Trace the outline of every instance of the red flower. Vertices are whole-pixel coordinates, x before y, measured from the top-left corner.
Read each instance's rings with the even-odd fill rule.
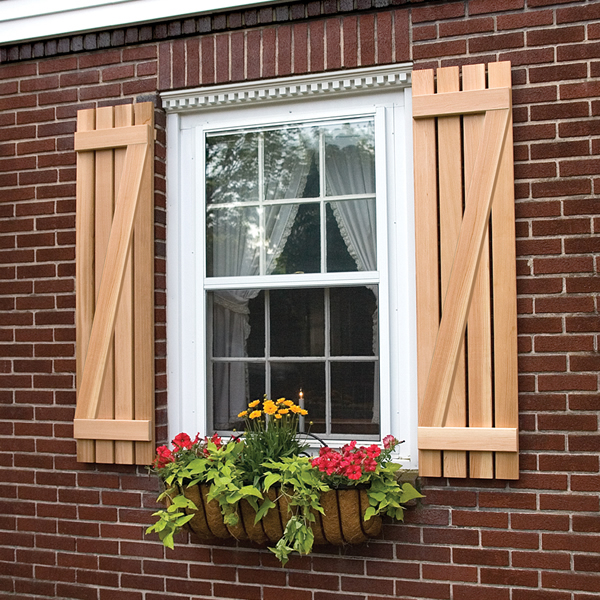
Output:
[[[355,480],[359,480],[362,475],[362,471],[360,466],[355,464],[347,467],[344,474],[350,479]]]
[[[174,458],[172,452],[165,446],[163,445],[156,448],[157,456],[154,462],[154,468],[164,468],[169,462],[174,462]]]
[[[184,448],[187,449],[191,449],[192,445],[192,441],[188,434],[182,432],[179,434],[172,440],[172,444],[176,447],[176,452]]]

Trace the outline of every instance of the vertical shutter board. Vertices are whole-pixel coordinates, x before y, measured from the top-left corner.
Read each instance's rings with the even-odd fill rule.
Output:
[[[115,323],[114,352],[115,359],[114,368],[115,419],[134,420],[133,361],[134,348],[133,343],[133,254],[130,246],[127,257],[122,288]],[[115,441],[115,462],[119,464],[132,464],[134,460],[134,443],[129,441]],[[115,128],[133,125],[133,116],[132,105],[128,104],[114,107],[115,121]],[[126,152],[126,148],[119,148],[115,150],[114,174],[115,190],[119,190]]]
[[[469,352],[468,359],[469,421],[470,427],[493,427],[492,370],[492,346],[491,341],[489,233],[486,233],[467,324],[467,335]],[[465,180],[469,181],[472,177],[475,160],[483,127],[484,115],[466,115],[463,120],[464,142],[464,164]],[[471,451],[469,455],[469,470],[471,478],[493,478],[494,474],[493,452],[479,452]],[[465,65],[462,70],[462,90],[486,89],[485,64]]]
[[[492,211],[492,240],[494,271],[494,288],[503,292],[494,294],[495,420],[496,427],[518,427],[518,375],[517,352],[516,263],[512,124],[511,117],[503,149]],[[506,479],[518,479],[519,475],[518,453],[496,453],[496,477]],[[489,88],[511,87],[510,62],[489,64]]]
[[[95,162],[93,153],[77,153],[76,233],[76,375],[77,389],[80,388],[83,369],[92,326],[95,302],[94,285],[94,220]],[[81,462],[93,462],[95,458],[95,443],[91,440],[77,440],[77,459]],[[83,131],[95,130],[95,109],[79,111],[77,117],[77,131]]]
[[[440,266],[442,309],[443,314],[444,299],[449,281],[461,224],[463,208],[461,145],[461,119],[457,116],[438,118],[439,204],[440,218]],[[446,426],[466,426],[466,394],[464,344],[459,352],[457,370],[452,389],[446,422]],[[443,452],[443,475],[449,477],[466,477],[467,473],[466,452],[448,451]],[[437,75],[437,93],[459,92],[459,67],[438,68]]]
[[[107,249],[113,220],[115,187],[114,182],[114,150],[98,150],[96,154],[96,216],[95,259],[96,263],[95,274],[96,302],[97,301],[104,269]],[[101,419],[109,419],[114,418],[114,344],[111,340],[110,348],[103,379],[97,417]],[[114,463],[114,442],[105,440],[97,440],[96,445],[96,462],[103,463]],[[114,112],[112,106],[97,108],[96,119],[96,129],[112,129],[114,125]]]
[[[438,230],[436,135],[435,119],[421,119],[413,122],[414,159],[415,215],[417,315],[418,390],[419,404],[419,425],[426,425],[421,422],[422,405],[439,323],[438,247]],[[442,473],[440,451],[422,450],[419,454],[419,471],[422,476],[440,477]],[[434,94],[434,78],[432,70],[414,71],[412,78],[414,96]]]
[[[140,190],[140,203],[136,216],[134,242],[134,298],[136,309],[134,318],[135,376],[135,419],[153,419],[155,410],[154,403],[154,264],[153,256],[154,242],[154,192],[153,169],[154,152],[151,146],[145,160],[146,164]],[[155,448],[154,437],[154,428],[152,428],[152,440],[148,442],[135,442],[135,463],[140,464],[150,464],[154,457]],[[154,129],[154,104],[148,103],[135,104],[135,125],[148,124]]]
[[[467,186],[468,191],[465,206],[465,210],[451,276],[446,297],[446,303],[439,329],[426,390],[423,411],[423,421],[427,426],[441,427],[445,425],[448,409],[450,392],[456,372],[458,355],[462,343],[484,236],[488,225],[492,196],[497,179],[498,165],[508,123],[508,109],[488,111],[485,117],[483,133],[475,163],[473,178]]]

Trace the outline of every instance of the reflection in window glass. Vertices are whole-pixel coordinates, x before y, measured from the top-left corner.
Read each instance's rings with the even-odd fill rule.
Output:
[[[257,201],[259,196],[258,161],[258,142],[259,138],[257,133],[235,134],[207,137],[206,148],[206,204],[219,203],[232,203]]]
[[[325,127],[325,160],[326,166],[327,196],[334,196],[375,193],[374,125],[372,121],[359,123],[345,123]]]

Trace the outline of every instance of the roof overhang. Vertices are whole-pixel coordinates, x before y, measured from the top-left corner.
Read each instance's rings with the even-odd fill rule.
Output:
[[[45,39],[78,33],[82,33],[165,20],[182,18],[231,9],[260,5],[273,4],[276,0],[179,0],[175,2],[164,0],[54,0],[0,0],[0,44],[5,44]]]

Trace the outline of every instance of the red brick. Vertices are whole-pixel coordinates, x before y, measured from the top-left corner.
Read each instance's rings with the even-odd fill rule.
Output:
[[[477,582],[478,578],[477,569],[474,567],[467,567],[451,565],[432,565],[424,564],[422,568],[423,575],[423,579],[443,580],[463,582],[465,583],[472,582]]]
[[[596,371],[600,370],[600,355],[593,355],[591,356],[575,356],[571,357],[570,362],[571,370],[576,371]]]
[[[421,44],[413,46],[413,57],[417,60],[429,59],[434,58],[457,55],[462,55],[466,53],[466,44],[465,40],[451,40],[453,41],[436,42],[424,44]]]
[[[487,600],[508,600],[510,590],[507,588],[492,587],[479,584],[476,586],[469,586],[453,585],[453,600],[478,600],[483,597]]]
[[[501,569],[481,568],[481,583],[486,584],[518,586],[537,587],[538,583],[538,573],[528,570],[519,570],[514,568],[506,569]]]
[[[598,471],[598,456],[578,455],[570,453],[567,455],[558,454],[554,455],[549,454],[539,456],[540,471],[560,471],[583,472],[593,472]],[[589,500],[584,497],[571,497],[565,499],[567,503],[571,502],[575,505],[579,506],[581,505],[588,506]],[[546,497],[541,496],[540,501],[544,498],[549,505],[555,500],[560,503],[559,497],[551,496]],[[591,506],[597,506],[593,510],[598,510],[598,500],[596,497],[592,502]]]
[[[450,586],[446,584],[417,581],[403,580],[396,580],[396,596],[407,596],[421,598],[430,598],[444,600],[448,600],[451,598],[450,591]]]
[[[570,27],[546,28],[527,32],[527,42],[528,46],[545,45],[571,44],[575,42],[583,41],[585,37],[585,26],[572,26]]]
[[[412,60],[411,46],[410,42],[409,17],[408,11],[404,10],[397,10],[394,14],[394,21],[395,61],[402,62]],[[411,15],[414,23],[414,9]],[[444,10],[445,7],[436,7],[439,9]]]
[[[463,17],[465,16],[465,8],[463,4],[458,2],[449,2],[437,6],[415,7],[411,12],[411,17],[412,23],[419,23],[429,21],[435,21],[452,18]]]
[[[471,19],[460,21],[441,22],[439,25],[439,34],[440,38],[454,36],[466,36],[481,33],[494,31],[494,22],[492,18],[481,18],[479,19]]]
[[[526,27],[536,27],[548,25],[552,25],[554,18],[553,11],[548,10],[546,11],[515,12],[515,13],[504,15],[498,15],[496,19],[498,30],[511,29],[522,29]]]
[[[592,592],[596,592],[600,587],[600,575],[585,575],[565,573],[542,572],[542,583],[545,587],[554,588],[580,590]]]
[[[261,588],[257,586],[239,585],[216,582],[214,585],[214,590],[217,595],[226,598],[231,598],[235,600],[261,600]],[[182,587],[173,580],[167,580],[167,589],[170,591],[184,591],[188,589],[186,586]],[[210,584],[206,583],[206,591],[195,589],[197,582],[191,582],[193,586],[189,586],[188,593],[197,594],[200,593],[210,594]],[[170,586],[168,582],[172,582]]]
[[[342,20],[343,44],[343,52],[342,54],[343,66],[347,68],[358,66],[358,45],[357,18],[353,16],[345,16]]]
[[[538,427],[542,430],[578,431],[597,431],[597,424],[586,415],[570,414],[540,414],[538,417]]]

